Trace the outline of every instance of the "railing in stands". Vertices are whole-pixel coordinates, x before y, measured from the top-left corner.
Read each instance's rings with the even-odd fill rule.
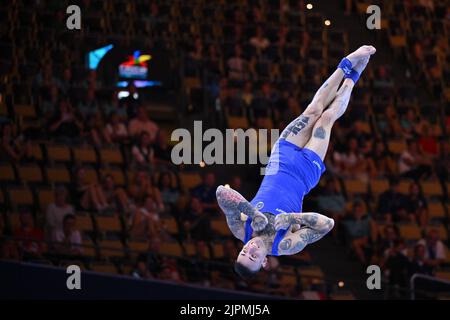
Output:
[[[410,280],[410,299],[415,301],[416,297],[416,280],[418,279],[422,279],[428,281],[432,283],[443,284],[443,285],[448,287],[446,292],[450,293],[450,281],[445,280],[434,277],[428,275],[420,274],[416,273],[415,275],[414,273]],[[436,287],[439,288],[439,286]]]

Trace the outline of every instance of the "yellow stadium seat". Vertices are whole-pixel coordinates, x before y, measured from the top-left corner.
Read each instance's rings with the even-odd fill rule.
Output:
[[[9,196],[9,198],[12,204],[16,206],[21,205],[33,205],[33,201],[34,203],[32,192],[27,188],[13,188],[8,190]]]
[[[98,177],[97,172],[95,169],[91,168],[84,168],[85,170],[86,180],[90,183],[98,183],[99,181]]]
[[[93,230],[92,220],[89,214],[77,214],[76,217],[76,224],[77,228],[81,231],[89,231]]]
[[[132,265],[126,264],[127,265],[123,265],[122,264],[121,269],[122,272],[120,272],[124,275],[131,275],[132,272],[134,268]]]
[[[120,232],[122,229],[120,221],[118,216],[98,216],[94,219],[96,219],[97,226],[101,231],[105,231]]]
[[[108,263],[109,264],[101,263],[93,263],[91,267],[92,271],[103,273],[109,273],[116,274],[118,273],[117,269],[114,264]]]
[[[16,179],[13,167],[9,164],[0,164],[0,181],[4,182],[8,181],[9,182],[15,181]]]
[[[224,248],[222,244],[223,243],[217,243],[213,244],[213,252],[214,258],[219,259],[223,258],[224,256]]]
[[[201,86],[201,84],[200,79],[193,77],[187,77],[185,78],[184,79],[184,84],[187,90],[189,90],[193,88],[200,88]]]
[[[50,189],[42,189],[38,191],[38,198],[40,207],[42,211],[45,211],[49,204],[54,202],[55,198],[54,193],[54,191]]]
[[[225,236],[230,236],[232,235],[226,222],[224,219],[214,219],[212,220],[211,221],[211,227],[218,235]]]
[[[344,182],[345,189],[348,194],[354,194],[363,193],[367,193],[367,184],[364,182],[360,180],[356,179],[345,179]]]
[[[93,242],[89,239],[84,239],[82,245],[83,243],[83,255],[86,256],[91,257],[95,257],[96,255],[96,250]]]
[[[184,242],[183,245],[185,252],[187,256],[192,257],[196,255],[197,253],[196,248],[194,243],[190,242]]]
[[[4,103],[4,101],[1,96],[0,99],[0,115],[3,116],[7,117],[8,115],[8,111],[6,103]]]
[[[24,166],[20,166],[16,169],[19,175],[19,180],[22,181],[36,183],[42,182],[43,180],[42,172],[40,167],[36,165],[28,165]]]
[[[398,188],[400,193],[409,194],[409,189],[412,182],[411,180],[401,180],[399,183]]]
[[[424,195],[429,196],[441,196],[443,195],[443,191],[440,183],[438,182],[421,182],[422,192],[423,190]]]
[[[122,244],[119,240],[104,240],[100,242],[99,243],[100,255],[103,257],[123,257],[124,255],[124,248]]]
[[[47,145],[47,155],[49,160],[53,162],[70,162],[71,160],[71,153],[69,147],[68,147],[64,145]]]
[[[350,293],[332,293],[330,296],[331,300],[355,300],[355,297]]]
[[[280,277],[280,278],[279,282],[282,287],[295,287],[297,284],[297,277],[294,275],[282,274]]]
[[[123,159],[122,154],[119,149],[115,148],[116,149],[110,148],[104,148],[100,150],[100,158],[103,164],[104,163],[119,165],[123,165]]]
[[[389,181],[386,179],[380,179],[378,180],[372,180],[370,183],[371,188],[371,192],[376,195],[380,194],[386,191],[389,187]]]
[[[237,129],[240,128],[245,129],[249,127],[249,123],[247,118],[245,117],[235,117],[229,116],[228,119],[228,124],[229,128],[233,129]]]
[[[366,14],[367,9],[369,5],[370,4],[358,2],[357,1],[356,5],[358,13],[362,14]]]
[[[395,154],[399,154],[403,152],[406,148],[406,142],[403,140],[390,140],[388,143],[388,150]]]
[[[446,229],[444,225],[441,224],[437,226],[432,225],[425,228],[425,231],[427,234],[430,229],[435,229],[438,231],[439,237],[441,240],[445,242],[447,239],[447,233]]]
[[[145,252],[147,252],[149,249],[149,242],[147,241],[129,241],[128,244],[128,248],[134,251]]]
[[[436,271],[435,276],[436,277],[439,279],[450,281],[450,271],[445,271],[441,270],[443,271]]]
[[[390,36],[389,39],[391,46],[395,48],[398,47],[405,47],[406,45],[406,37],[402,35],[399,35],[395,36]]]
[[[82,147],[78,148],[74,148],[74,160],[79,163],[91,163],[89,164],[97,163],[97,156],[94,148],[90,147]]]
[[[437,202],[433,202],[428,204],[428,211],[431,218],[444,218],[446,215],[444,207],[443,207],[442,203]]]
[[[421,230],[417,225],[413,224],[401,224],[403,225],[399,225],[400,236],[406,240],[418,240],[422,238],[421,231]]]
[[[16,115],[23,117],[31,118],[35,118],[36,116],[36,110],[34,106],[33,105],[21,104],[17,104],[19,105],[14,105],[14,111]]]
[[[190,189],[198,185],[202,182],[201,176],[197,173],[181,173],[180,176],[181,183],[184,188],[189,189]]]
[[[19,228],[21,224],[20,223],[20,217],[19,213],[15,212],[9,214],[9,220],[11,227],[11,228],[13,231]]]
[[[34,142],[31,146],[31,153],[32,155],[36,160],[41,161],[43,160],[43,155],[42,150],[39,144],[34,144]]]
[[[160,247],[160,252],[163,254],[180,257],[181,255],[182,257],[182,249],[180,245],[176,242],[174,241],[172,242],[163,242]]]
[[[69,171],[64,167],[48,167],[46,170],[46,175],[49,183],[70,183],[71,179]]]
[[[261,128],[267,129],[269,130],[274,128],[273,123],[271,118],[260,118],[256,120],[257,124],[258,127]]]
[[[167,231],[172,234],[178,234],[178,232],[179,232],[177,223],[174,217],[166,217],[162,219]]]
[[[121,169],[102,169],[101,171],[101,175],[103,178],[108,175],[111,175],[113,178],[116,185],[120,186],[124,186],[125,184],[125,177]]]

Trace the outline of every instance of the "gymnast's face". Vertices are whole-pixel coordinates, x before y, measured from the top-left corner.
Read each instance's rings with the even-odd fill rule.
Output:
[[[244,245],[238,256],[237,261],[238,262],[245,266],[249,269],[255,272],[259,271],[263,267],[267,264],[266,249],[262,239],[258,238],[252,238],[248,243]]]

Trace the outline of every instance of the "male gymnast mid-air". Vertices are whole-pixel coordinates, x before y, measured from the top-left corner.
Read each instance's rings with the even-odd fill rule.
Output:
[[[234,270],[242,277],[246,279],[256,274],[261,268],[267,266],[267,255],[293,255],[303,250],[306,246],[319,240],[333,228],[334,220],[318,213],[310,212],[302,212],[302,204],[304,196],[317,185],[325,169],[324,160],[327,150],[333,125],[346,111],[352,90],[376,49],[372,46],[363,46],[341,60],[337,68],[315,94],[312,101],[301,115],[290,123],[283,131],[273,147],[263,180],[255,197],[249,202],[238,192],[228,187],[218,186],[216,193],[217,201],[225,215],[230,229],[234,236],[243,241],[244,245],[237,258]]]

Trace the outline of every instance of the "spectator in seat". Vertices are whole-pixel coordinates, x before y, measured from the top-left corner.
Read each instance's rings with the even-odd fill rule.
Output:
[[[415,138],[417,136],[417,132],[415,126],[417,122],[417,116],[415,111],[413,108],[409,108],[406,113],[401,119],[401,125],[404,136],[409,139]]]
[[[40,109],[41,114],[43,115],[46,120],[53,114],[57,106],[60,99],[58,87],[55,85],[51,85],[48,89],[43,99]]]
[[[79,103],[77,110],[80,112],[84,119],[86,119],[93,115],[98,114],[100,110],[97,102],[95,89],[91,87],[87,89],[85,98]]]
[[[180,190],[178,186],[174,187],[173,188],[172,183],[171,174],[168,172],[162,172],[159,177],[158,186],[159,192],[160,190],[162,200],[165,206],[169,207],[174,208],[178,202],[178,200],[180,196]]]
[[[120,100],[121,105],[125,108],[127,116],[128,119],[132,119],[136,117],[138,113],[138,110],[141,106],[141,100],[137,89],[135,86],[133,81],[130,81],[127,90],[128,88],[129,95],[126,97]]]
[[[407,212],[408,204],[407,199],[405,195],[399,192],[399,181],[392,177],[389,181],[389,189],[384,192],[379,196],[377,213],[387,222],[409,221],[408,213]]]
[[[134,239],[151,239],[155,237],[163,237],[165,241],[168,239],[168,235],[164,232],[164,226],[158,214],[155,201],[151,196],[147,196],[144,200],[140,208],[135,211],[134,215],[131,216],[129,221],[131,226],[130,231],[130,236]]]
[[[353,251],[360,262],[364,265],[368,262],[367,251],[371,242],[375,239],[374,234],[375,226],[369,214],[365,212],[363,204],[361,200],[356,200],[353,204],[352,213],[350,217],[342,221],[342,223],[345,229]]]
[[[48,205],[47,209],[46,218],[46,225],[49,237],[57,230],[62,230],[63,226],[63,220],[66,215],[71,214],[75,214],[75,210],[74,210],[73,206],[67,203],[67,189],[63,186],[58,186],[55,191],[55,202]]]
[[[382,233],[379,238],[377,242],[376,248],[376,253],[374,256],[373,262],[377,264],[381,261],[385,261],[388,258],[390,250],[394,247],[396,240],[400,239],[400,234],[397,226],[393,224],[387,224],[384,228]],[[406,251],[405,254],[406,256]]]
[[[3,260],[20,260],[21,258],[19,251],[16,244],[15,243],[12,239],[4,238],[6,239],[0,239],[0,258]]]
[[[114,178],[110,173],[104,177],[103,182],[103,193],[105,194],[106,200],[109,206],[109,207],[113,208],[118,209],[122,212],[129,210],[130,201],[126,192],[123,188],[116,185]]]
[[[119,121],[119,122],[123,122],[127,120],[127,110],[125,106],[125,103],[122,103],[118,96],[118,92],[114,91],[112,95],[110,100],[104,103],[102,107],[103,111],[104,118],[106,119],[107,117],[111,118],[112,114],[112,113],[116,113],[118,115]]]
[[[46,247],[44,241],[44,233],[42,229],[35,227],[34,222],[33,216],[29,209],[22,209],[20,213],[20,227],[14,232],[14,236],[17,240],[18,247],[22,254],[23,259],[25,260],[29,259],[40,258],[45,251]]]
[[[127,127],[120,117],[117,112],[112,112],[109,117],[109,120],[106,126],[103,130],[103,136],[105,140],[108,144],[119,143],[124,143],[128,141],[129,137],[128,131]]]
[[[147,262],[145,256],[138,258],[132,272],[132,276],[135,278],[142,279],[151,279],[152,275],[147,265]]]
[[[244,84],[243,89],[241,93],[241,99],[243,102],[246,109],[250,108],[251,105],[254,97],[253,88],[253,86],[251,81],[246,81]]]
[[[418,224],[424,228],[428,223],[428,216],[427,201],[423,195],[419,186],[417,182],[411,182],[409,189],[409,193],[407,197],[407,201],[408,205],[407,209],[412,221]]]
[[[74,193],[78,203],[82,209],[87,210],[93,208],[100,212],[106,210],[110,208],[103,190],[102,186],[95,181],[89,181],[86,171],[82,166],[76,170],[76,184]]]
[[[157,204],[157,208],[160,212],[164,210],[164,205],[162,199],[161,194],[157,187],[154,186],[151,178],[146,170],[140,170],[136,172],[136,173],[132,182],[129,187],[129,194],[131,198],[135,200],[135,202],[142,202],[147,196],[151,196]]]
[[[345,199],[343,195],[338,190],[338,179],[331,177],[326,180],[325,186],[322,191],[317,198],[317,202],[319,207],[319,211],[324,213],[325,215],[330,216],[334,219],[335,223],[335,228],[333,228],[333,235],[336,236],[339,226],[341,220],[345,214]]]
[[[183,218],[184,224],[183,223],[185,233],[188,239],[191,239],[197,241],[209,241],[212,237],[212,231],[210,225],[210,216],[204,211],[199,198],[193,197],[192,198],[188,209],[185,213]]]
[[[57,111],[50,119],[48,125],[48,130],[50,137],[51,137],[64,141],[70,140],[69,141],[77,140],[81,133],[83,129],[83,124],[80,117],[76,114],[69,102],[65,100],[63,100],[59,103],[59,107]]]
[[[430,163],[423,154],[417,141],[413,140],[407,140],[407,149],[402,152],[399,159],[398,166],[399,172],[402,177],[411,178],[415,180],[421,179],[431,175],[431,168]]]
[[[162,280],[166,280],[176,282],[183,282],[183,279],[178,269],[176,260],[172,258],[165,257],[163,260],[162,270],[158,276],[158,278]]]
[[[409,283],[409,269],[410,265],[409,261],[407,257],[404,253],[405,249],[405,244],[403,240],[399,239],[395,240],[393,248],[388,251],[388,255],[385,261],[380,264],[381,270],[384,270],[385,275],[388,279],[390,287],[388,289],[390,298],[397,298],[401,297],[401,292],[397,291],[399,287],[404,288],[408,287]]]
[[[392,175],[396,173],[396,163],[392,156],[386,148],[383,142],[378,140],[374,144],[371,152],[367,160],[371,163],[369,164],[370,170],[370,175],[372,178],[388,176]]]
[[[165,130],[161,129],[162,130],[159,130],[155,144],[153,146],[155,162],[157,164],[165,166],[172,165],[171,153],[172,151],[172,146],[169,145],[168,140],[167,132]]]
[[[264,31],[261,25],[258,25],[256,29],[256,34],[250,40],[250,44],[258,50],[263,50],[267,49],[270,45],[270,42],[268,38],[264,36]]]
[[[446,255],[446,249],[443,243],[439,238],[439,234],[437,229],[433,228],[428,231],[426,238],[420,240],[417,242],[425,247],[425,253],[424,258],[427,263],[434,268],[438,267],[445,261]]]
[[[366,145],[369,140],[371,140],[371,135],[365,131],[364,130],[362,121],[358,120],[356,120],[353,124],[352,128],[348,133],[346,138],[346,142],[353,138],[357,140],[357,144],[359,148],[365,148]]]
[[[63,229],[55,230],[53,234],[52,240],[55,244],[55,251],[60,254],[71,255],[80,255],[83,253],[82,244],[82,240],[80,232],[76,228],[76,216],[72,214],[67,214],[69,215],[64,216],[63,223]]]
[[[435,170],[438,177],[441,181],[446,182],[449,180],[450,164],[450,145],[449,141],[445,138],[442,138],[441,143],[440,141],[439,155],[435,160],[434,167],[435,165]]]
[[[411,277],[415,274],[422,274],[429,275],[431,276],[433,272],[433,266],[429,263],[425,257],[426,251],[426,247],[422,244],[416,244],[414,248],[414,254],[411,261],[409,268],[409,277]]]
[[[153,167],[154,163],[154,151],[152,147],[152,143],[150,135],[146,132],[141,132],[137,143],[132,147],[131,151],[133,158],[134,163],[136,167],[143,168],[147,168],[149,169]]]
[[[159,129],[156,123],[150,120],[148,116],[147,112],[144,106],[139,106],[137,109],[137,113],[136,117],[132,119],[129,123],[128,130],[130,137],[138,137],[142,132],[146,132],[149,136],[151,142],[155,141],[156,136]]]
[[[437,139],[432,135],[430,125],[426,123],[422,125],[421,135],[418,140],[418,143],[426,156],[434,157],[438,155],[438,146]]]
[[[83,134],[88,143],[93,145],[97,147],[101,147],[104,142],[106,142],[103,135],[104,127],[101,119],[99,113],[94,113],[96,114],[91,114],[86,117],[86,125],[84,126],[84,130]]]
[[[1,151],[0,159],[6,160],[19,161],[28,161],[33,159],[31,148],[31,143],[23,134],[17,135],[16,132],[16,127],[10,123],[5,123],[2,128],[2,139],[0,153]]]
[[[350,138],[347,151],[342,155],[341,161],[342,165],[343,163],[345,175],[349,177],[357,177],[365,181],[368,179],[368,174],[370,171],[368,163],[369,163],[365,158],[359,148],[357,138]]]
[[[243,57],[242,50],[241,46],[237,43],[234,48],[234,55],[227,60],[228,74],[229,78],[234,80],[243,81],[248,78],[249,68],[249,64],[247,60]]]
[[[204,211],[211,213],[217,213],[218,208],[216,200],[216,196],[215,194],[217,185],[216,184],[216,178],[214,172],[207,172],[203,177],[203,182],[199,185],[191,189],[190,195],[200,200],[201,205]]]

